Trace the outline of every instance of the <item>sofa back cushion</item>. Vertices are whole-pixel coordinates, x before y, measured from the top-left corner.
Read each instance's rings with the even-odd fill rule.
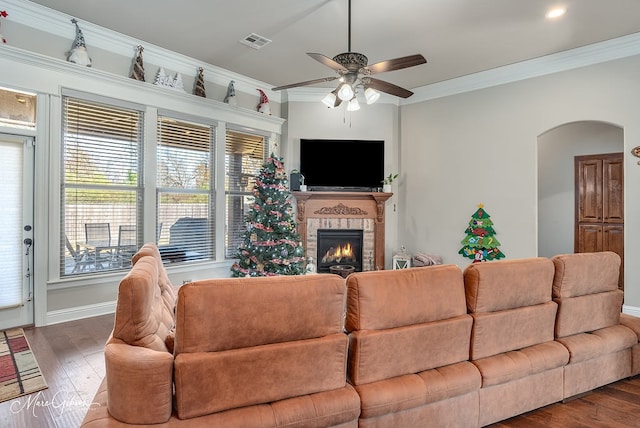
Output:
[[[158,267],[158,285],[161,291],[161,295],[168,310],[174,313],[176,300],[176,293],[175,288],[171,282],[165,268],[158,248],[155,243],[151,242],[143,245],[132,258],[132,265],[135,265],[139,259],[145,256],[153,256]]]
[[[555,274],[553,282],[553,298],[559,298],[574,297],[617,290],[620,271],[621,259],[619,255],[613,252],[597,252],[595,253],[581,253],[558,255],[552,258],[555,268]]]
[[[456,265],[440,265],[423,268],[406,269],[391,271],[372,271],[353,274],[347,278],[348,293],[346,327],[347,331],[366,330],[380,330],[424,323],[456,317],[466,313],[462,273]]]
[[[551,286],[554,275],[554,265],[548,258],[527,258],[525,259],[503,260],[496,262],[475,263],[468,266],[464,272],[467,307],[471,313],[491,312],[529,306],[552,301]]]
[[[278,276],[272,277],[215,279],[196,281],[181,286],[178,294],[175,351],[176,355],[187,352],[211,352],[321,337],[342,332],[346,290],[344,280],[336,275],[322,274],[305,276]]]
[[[470,358],[474,360],[554,340],[554,329],[557,306],[551,299],[551,293],[554,271],[553,263],[547,258],[524,258],[526,259],[507,260],[473,264],[467,267],[464,272],[467,306],[474,319],[471,342]]]
[[[359,385],[423,371],[468,360],[469,354],[469,344],[472,320],[466,311],[462,273],[458,267],[453,265],[436,266],[399,270],[375,271],[351,274],[347,279],[348,297],[346,329],[350,332],[348,372],[349,380],[355,385]]]
[[[175,343],[175,384],[176,410],[180,419],[190,418],[239,407],[271,402],[345,387],[348,338],[342,329],[346,294],[345,280],[336,275],[321,275],[218,279],[194,282],[181,286],[178,296]]]
[[[582,253],[559,255],[552,258],[555,268],[555,274],[553,288],[554,299],[559,305],[555,333],[557,337],[564,337],[579,333],[589,332],[619,324],[624,292],[618,289],[618,281],[621,259],[615,252],[599,252],[597,253]]]
[[[174,325],[174,319],[173,312],[168,309],[159,284],[159,271],[156,259],[151,256],[144,256],[137,259],[136,263],[122,280],[119,285],[114,327],[112,334],[113,338],[133,346],[140,346],[160,351],[170,352],[165,343]]]

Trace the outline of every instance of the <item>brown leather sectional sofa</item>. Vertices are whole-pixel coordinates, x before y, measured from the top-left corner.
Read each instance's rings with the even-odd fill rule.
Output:
[[[141,425],[211,427],[466,427],[484,426],[640,373],[640,318],[621,314],[622,292],[616,288],[620,259],[615,253],[588,253],[472,264],[464,270],[452,265],[357,273],[345,278],[328,274],[288,277],[215,279],[185,284],[177,291],[170,283],[155,245],[148,243],[134,256],[133,267],[120,284],[114,329],[105,349],[106,375],[82,424],[87,427],[118,427]]]

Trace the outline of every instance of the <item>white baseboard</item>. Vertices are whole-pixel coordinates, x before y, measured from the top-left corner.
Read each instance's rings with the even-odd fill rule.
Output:
[[[623,305],[622,312],[626,314],[632,315],[638,317],[640,317],[640,308],[631,306]]]
[[[46,325],[50,325],[87,318],[113,313],[115,313],[116,301],[102,303],[91,305],[81,306],[69,309],[47,312],[46,317]]]

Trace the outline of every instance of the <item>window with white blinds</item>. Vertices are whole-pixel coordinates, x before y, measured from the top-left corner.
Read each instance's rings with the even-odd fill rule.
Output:
[[[157,177],[157,216],[156,220],[157,240],[164,262],[176,262],[209,259],[215,258],[214,187],[211,182],[214,176],[214,150],[215,128],[211,125],[194,123],[163,116],[158,118]]]
[[[251,134],[227,129],[226,136],[225,165],[226,181],[225,185],[226,197],[226,217],[225,258],[233,258],[242,240],[242,234],[246,229],[245,216],[253,199],[252,191],[255,184],[255,180],[266,158],[267,152],[267,142],[264,136]]]
[[[143,112],[135,109],[65,96],[63,100],[63,116],[61,218],[60,276],[96,273],[130,267],[131,256],[141,244],[142,222],[142,152]]]

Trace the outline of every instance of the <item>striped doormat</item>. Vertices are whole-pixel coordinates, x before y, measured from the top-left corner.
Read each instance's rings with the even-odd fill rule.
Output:
[[[36,392],[47,388],[46,382],[41,372],[35,357],[32,352],[26,337],[22,328],[16,328],[0,332],[0,402],[6,401],[18,397]]]

